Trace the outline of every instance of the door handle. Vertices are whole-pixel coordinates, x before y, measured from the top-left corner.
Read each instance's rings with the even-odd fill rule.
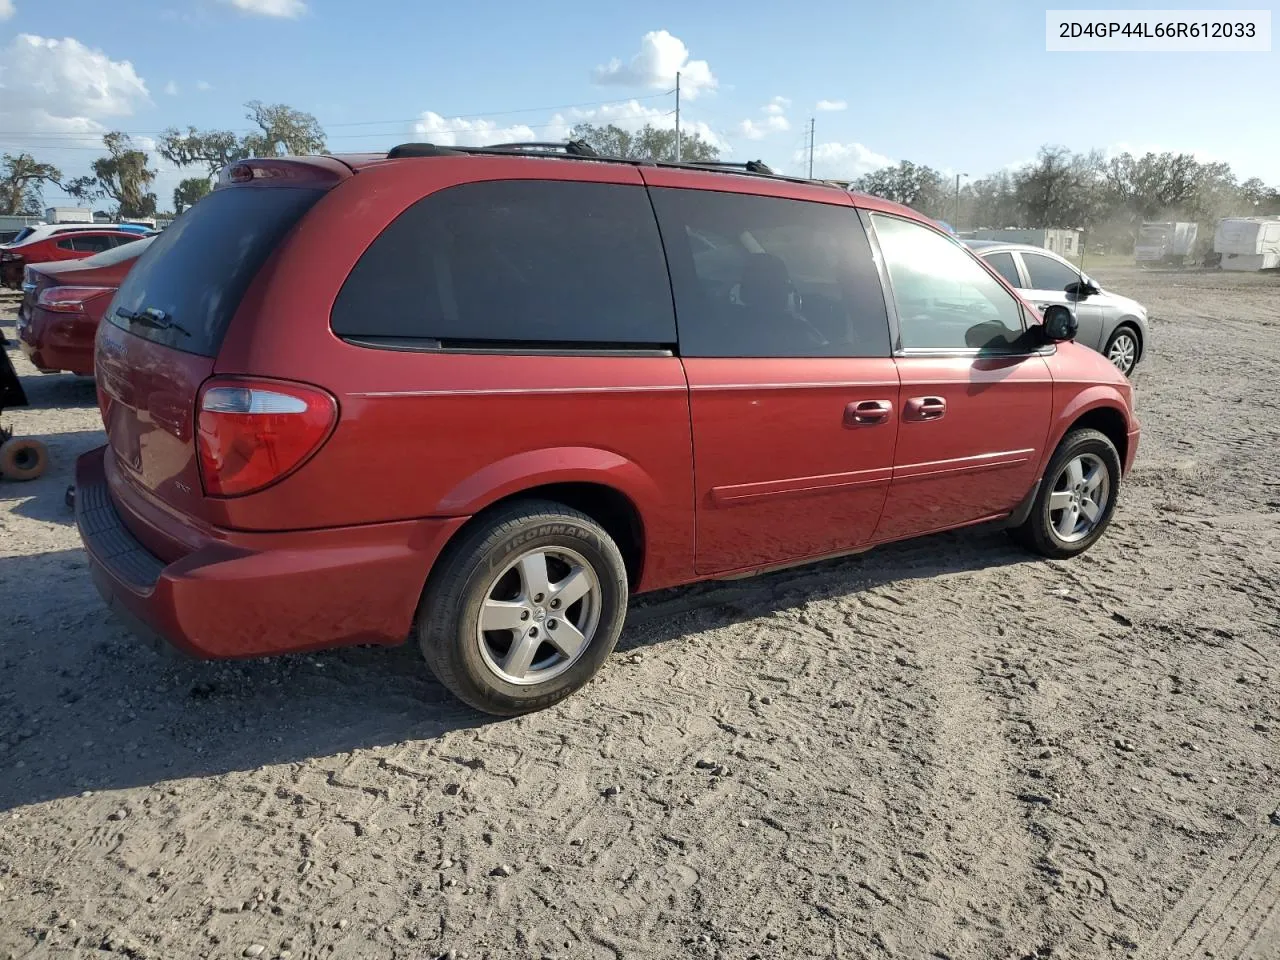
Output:
[[[887,422],[892,417],[893,407],[892,401],[882,400],[869,400],[850,403],[846,406],[844,416],[844,426],[851,427],[862,425],[873,425]]]
[[[944,416],[946,409],[946,402],[944,398],[933,396],[911,398],[906,403],[904,413],[904,420],[916,422],[940,419]]]

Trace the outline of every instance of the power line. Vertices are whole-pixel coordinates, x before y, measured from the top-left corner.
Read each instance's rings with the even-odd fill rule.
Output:
[[[467,114],[454,114],[451,119],[463,120],[589,107],[615,105],[663,98],[674,93],[674,89],[664,92],[618,99],[589,101],[567,104],[520,108],[498,111],[485,111]],[[100,135],[94,132],[56,131],[0,131],[0,137],[12,137],[77,140]],[[420,115],[405,119],[372,120],[320,123],[322,129],[359,126],[370,126],[390,124],[408,124],[420,122],[423,117]],[[126,131],[127,135],[139,137],[161,135],[164,130]],[[254,132],[258,127],[228,128],[230,132]],[[446,116],[448,112],[424,111]]]

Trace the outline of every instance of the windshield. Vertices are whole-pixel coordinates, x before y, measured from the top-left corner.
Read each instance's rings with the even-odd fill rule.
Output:
[[[11,244],[16,245],[23,242],[34,233],[34,227],[26,227],[17,233],[10,242]]]

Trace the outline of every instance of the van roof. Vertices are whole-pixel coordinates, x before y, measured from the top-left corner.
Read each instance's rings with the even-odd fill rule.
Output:
[[[676,162],[624,158],[598,154],[582,141],[569,141],[565,143],[521,143],[499,144],[481,147],[445,146],[428,143],[403,143],[384,153],[359,153],[330,155],[354,171],[373,166],[432,158],[455,156],[525,158],[531,161],[590,162],[627,164],[632,166],[687,170],[717,176],[745,176],[776,181],[781,185],[794,184],[823,188],[849,195],[860,208],[903,215],[918,220],[928,220],[922,214],[903,205],[850,189],[836,181],[788,176],[776,173],[761,161],[731,162]]]

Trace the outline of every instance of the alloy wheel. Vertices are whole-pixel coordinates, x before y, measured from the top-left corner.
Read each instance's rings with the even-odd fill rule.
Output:
[[[1058,539],[1066,543],[1078,542],[1091,534],[1105,515],[1111,493],[1111,480],[1106,466],[1096,454],[1082,453],[1066,463],[1055,480],[1048,502],[1050,522]]]
[[[596,573],[582,555],[565,547],[531,549],[510,562],[489,584],[477,623],[478,649],[486,666],[503,681],[520,686],[547,682],[569,669],[590,645],[600,621],[602,592]]]

